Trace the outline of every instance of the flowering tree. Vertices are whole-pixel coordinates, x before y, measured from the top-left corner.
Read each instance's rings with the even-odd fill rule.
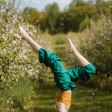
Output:
[[[112,55],[111,57],[112,51],[112,18],[110,13],[108,17],[103,17],[102,20],[100,20],[97,24],[93,23],[92,24],[91,28],[86,30],[81,36],[83,38],[83,42],[81,43],[83,43],[81,47],[82,50],[85,54],[91,61],[92,62],[95,64],[98,71],[98,75],[100,78],[107,79],[111,79],[112,81],[112,68],[111,70],[112,64]]]
[[[35,37],[37,34],[36,30],[34,26],[29,24],[30,23],[26,23],[23,18],[16,10],[13,5],[4,1],[0,1],[0,92],[1,90],[0,95],[0,104],[2,107],[3,105],[3,101],[5,101],[4,97],[1,95],[3,95],[7,96],[5,94],[8,91],[12,89],[12,91],[14,86],[19,80],[28,78],[31,79],[41,79],[46,73],[47,69],[45,69],[45,67],[39,64],[38,59],[37,61],[38,56],[37,54],[35,55],[31,48],[29,48],[28,44],[24,43],[24,42],[22,43],[19,33],[18,26],[18,24],[22,24],[22,25],[25,29],[35,40],[38,39],[38,44],[39,42],[42,46],[46,46],[46,44],[42,42],[42,37],[40,40],[38,35],[36,39]],[[12,97],[14,97],[14,93],[13,95],[5,99],[7,103],[7,100],[10,105],[12,103],[8,101],[12,101]],[[2,108],[1,106],[0,110]],[[5,90],[5,93],[4,92]],[[2,105],[1,104],[2,102]],[[5,103],[4,104],[5,106]]]

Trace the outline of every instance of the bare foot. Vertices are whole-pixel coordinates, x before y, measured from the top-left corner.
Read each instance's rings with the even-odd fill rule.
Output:
[[[76,49],[74,45],[71,40],[71,39],[68,38],[69,47],[68,50],[69,53],[73,53],[77,50]]]
[[[28,35],[26,31],[19,25],[19,29],[21,33],[21,37],[24,41],[26,39]]]

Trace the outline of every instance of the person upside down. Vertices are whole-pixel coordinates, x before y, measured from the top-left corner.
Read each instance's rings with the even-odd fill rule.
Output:
[[[54,75],[54,79],[58,88],[60,89],[60,91],[56,97],[56,112],[67,112],[70,107],[72,96],[72,90],[76,87],[74,83],[75,82],[80,79],[85,81],[90,79],[96,72],[96,69],[94,65],[92,64],[81,55],[75,47],[71,40],[68,38],[69,47],[68,52],[74,55],[79,62],[81,66],[82,67],[76,67],[67,69],[62,65],[62,61],[61,60],[54,52],[50,52],[49,50],[46,50],[43,48],[33,40],[30,37],[20,25],[19,28],[21,33],[21,37],[22,39],[27,41],[28,44],[32,47],[34,51],[38,53],[39,61],[40,63],[44,63],[48,68],[49,66],[51,70]]]

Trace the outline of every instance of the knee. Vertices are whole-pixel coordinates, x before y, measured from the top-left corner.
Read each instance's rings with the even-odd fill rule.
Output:
[[[67,112],[67,108],[66,107],[63,103],[59,102],[57,102],[56,105],[56,112]]]

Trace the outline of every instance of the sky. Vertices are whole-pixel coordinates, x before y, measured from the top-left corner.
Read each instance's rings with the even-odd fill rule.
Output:
[[[62,10],[69,5],[72,1],[73,0],[16,0],[16,3],[20,2],[21,6],[20,4],[20,8],[21,10],[25,8],[26,6],[33,7],[37,8],[40,12],[41,11],[45,8],[46,5],[51,4],[54,2],[56,2],[60,8],[60,10]],[[89,0],[85,0],[83,1],[87,1]],[[106,1],[108,0],[104,0]]]
[[[20,9],[22,9],[27,6],[31,7],[35,7],[36,8],[40,11],[42,11],[45,7],[47,4],[53,4],[51,3],[56,2],[60,8],[60,10],[62,10],[72,2],[72,0],[16,0],[17,4],[19,1],[21,5],[20,4]]]

